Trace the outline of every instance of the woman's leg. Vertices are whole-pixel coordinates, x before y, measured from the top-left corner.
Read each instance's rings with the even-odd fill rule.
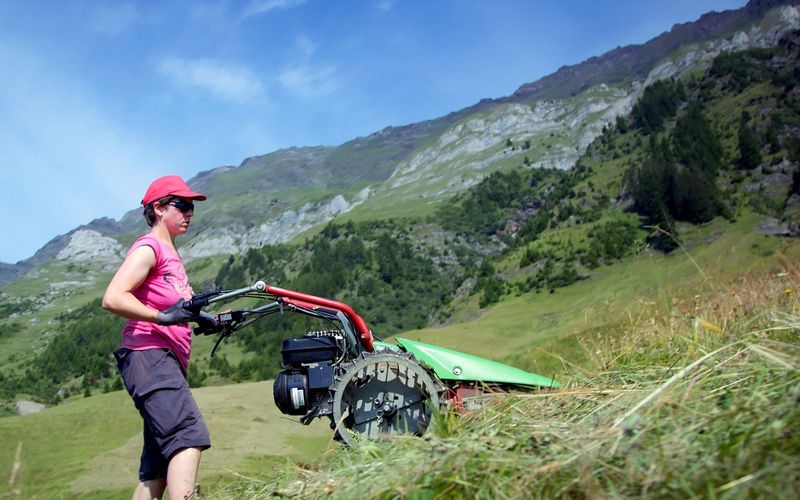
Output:
[[[167,473],[167,487],[170,500],[182,500],[192,498],[195,492],[197,475],[201,456],[201,448],[184,448],[176,452],[170,460]]]
[[[144,481],[139,483],[132,497],[132,500],[147,500],[160,499],[163,495],[166,485],[166,479],[155,479],[153,480]]]

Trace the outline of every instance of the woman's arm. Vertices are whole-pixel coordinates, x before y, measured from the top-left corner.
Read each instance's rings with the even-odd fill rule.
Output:
[[[111,312],[129,319],[156,322],[158,311],[145,305],[134,296],[131,292],[141,285],[156,262],[155,251],[149,245],[143,245],[131,252],[124,261],[109,284],[102,299],[102,307]]]

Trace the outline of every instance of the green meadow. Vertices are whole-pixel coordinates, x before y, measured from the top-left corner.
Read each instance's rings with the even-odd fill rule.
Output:
[[[583,372],[591,371],[593,352],[586,349],[587,340],[603,339],[610,345],[647,311],[655,311],[688,328],[699,318],[686,312],[688,304],[700,304],[723,289],[736,291],[736,281],[752,275],[767,279],[796,270],[800,257],[800,244],[795,240],[763,236],[754,231],[756,216],[743,216],[735,224],[719,219],[690,231],[683,227],[684,247],[667,255],[639,255],[610,266],[598,268],[592,277],[552,292],[514,294],[489,309],[479,310],[475,296],[462,301],[447,326],[406,332],[402,335],[502,361],[559,379],[568,388]],[[36,414],[0,418],[0,470],[7,479],[0,483],[0,495],[25,498],[127,498],[135,482],[141,438],[140,419],[126,393],[120,391],[84,398],[77,397]],[[299,463],[319,463],[326,454],[341,454],[340,445],[331,441],[328,423],[321,420],[305,427],[280,414],[272,402],[271,381],[199,388],[194,391],[212,433],[213,448],[204,453],[199,482],[208,491],[225,492],[228,485],[243,481],[262,481]],[[702,320],[723,325],[724,318],[708,316]],[[797,302],[797,290],[786,289],[786,297]],[[210,340],[203,338],[198,345],[204,353]]]

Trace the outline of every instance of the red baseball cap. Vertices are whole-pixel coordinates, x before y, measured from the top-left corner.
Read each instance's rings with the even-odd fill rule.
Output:
[[[167,175],[159,178],[153,181],[148,188],[141,202],[145,206],[159,199],[170,195],[193,199],[202,201],[207,199],[206,195],[192,191],[181,177],[177,175]]]

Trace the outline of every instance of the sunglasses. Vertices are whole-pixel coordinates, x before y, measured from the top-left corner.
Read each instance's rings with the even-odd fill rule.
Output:
[[[174,199],[169,204],[173,206],[181,212],[186,213],[194,210],[194,205],[193,203],[178,199]]]

